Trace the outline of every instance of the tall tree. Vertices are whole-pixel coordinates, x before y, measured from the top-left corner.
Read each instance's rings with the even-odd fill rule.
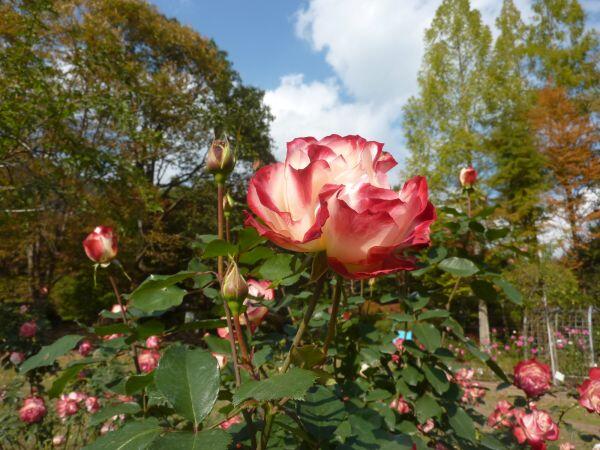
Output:
[[[531,119],[536,135],[536,144],[540,152],[545,158],[547,167],[552,180],[553,189],[549,191],[546,200],[554,214],[559,214],[569,227],[569,252],[574,256],[584,248],[589,240],[589,221],[600,218],[600,214],[594,204],[598,191],[600,176],[600,159],[596,150],[600,136],[598,129],[588,114],[581,113],[562,87],[547,86],[539,92],[537,103],[531,112]]]
[[[495,23],[500,33],[495,42],[488,71],[489,75],[487,97],[490,131],[487,141],[495,166],[494,174],[490,180],[491,187],[498,192],[498,202],[500,207],[497,211],[497,216],[509,221],[515,228],[514,235],[527,245],[532,254],[536,255],[538,223],[542,213],[540,202],[544,187],[543,157],[535,147],[528,113],[533,104],[534,95],[528,79],[528,74],[525,63],[527,50],[526,37],[527,30],[519,11],[512,0],[504,0],[500,14]]]
[[[471,8],[469,0],[444,0],[437,10],[431,26],[425,33],[425,53],[418,79],[419,94],[409,100],[405,108],[404,128],[410,153],[407,169],[411,174],[418,173],[426,175],[434,193],[441,195],[456,190],[458,173],[461,167],[467,164],[475,164],[482,170],[485,166],[486,155],[482,135],[486,110],[484,101],[485,75],[491,41],[490,29],[482,23],[479,11]]]
[[[595,30],[586,30],[585,22],[586,18],[584,10],[578,0],[535,0],[532,6],[534,17],[529,27],[528,38],[528,46],[530,66],[542,86],[551,81],[570,90],[574,90],[579,95],[592,95],[598,92],[598,73],[597,69],[598,45],[598,36]]]

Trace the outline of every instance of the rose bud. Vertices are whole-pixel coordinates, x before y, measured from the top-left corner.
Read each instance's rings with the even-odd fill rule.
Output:
[[[55,435],[52,439],[52,445],[55,447],[59,447],[63,445],[66,441],[65,435]]]
[[[514,384],[525,392],[528,397],[537,397],[545,393],[550,389],[551,377],[551,372],[549,367],[545,364],[539,362],[535,359],[520,361],[514,368]]]
[[[220,423],[219,426],[221,429],[226,430],[233,425],[237,424],[242,422],[242,419],[240,415],[238,415],[231,418]]]
[[[559,435],[559,429],[547,412],[535,409],[531,413],[527,414],[521,409],[514,410],[515,424],[513,430],[513,434],[521,445],[526,442],[532,448],[541,450],[546,448],[545,441],[554,441],[558,439]]]
[[[592,413],[600,414],[600,368],[591,368],[589,372],[589,379],[585,380],[577,389],[580,397],[579,400],[580,405]]]
[[[227,138],[219,140],[217,138],[213,141],[206,157],[206,167],[207,171],[215,176],[215,180],[221,184],[234,168],[235,164],[235,156]]]
[[[411,408],[409,404],[404,400],[402,396],[398,397],[400,398],[395,399],[390,403],[390,407],[395,410],[400,414],[406,414],[410,412]]]
[[[37,332],[37,325],[35,321],[29,321],[22,324],[19,330],[19,335],[24,338],[30,338],[35,336]]]
[[[100,404],[98,398],[99,397],[91,396],[85,399],[85,404],[86,408],[89,413],[93,414],[100,410]]]
[[[45,405],[44,400],[40,397],[32,396],[25,399],[23,405],[19,411],[19,416],[20,420],[26,423],[33,423],[40,422],[46,414],[47,411]]]
[[[477,173],[475,169],[471,166],[461,169],[459,177],[461,185],[466,188],[472,187],[475,183],[477,179]]]
[[[92,233],[87,236],[83,242],[84,249],[89,259],[96,263],[106,266],[117,256],[117,237],[112,228],[104,226],[97,226]]]
[[[82,341],[78,348],[78,351],[80,355],[85,357],[86,356],[93,350],[93,346],[89,340],[86,340]]]
[[[424,424],[417,424],[417,427],[422,433],[427,434],[435,428],[435,422],[430,418],[429,420],[428,418]]]
[[[9,358],[10,362],[16,366],[20,365],[25,359],[25,356],[23,352],[11,352]]]
[[[160,353],[158,351],[149,349],[151,350],[142,350],[138,356],[138,359],[137,359],[140,370],[145,373],[149,373],[153,371],[158,365],[160,357]]]
[[[153,336],[148,337],[145,342],[145,344],[148,349],[158,349],[160,346],[160,338],[157,336],[153,335]]]
[[[246,298],[248,294],[248,285],[243,277],[240,273],[237,264],[232,260],[223,279],[221,287],[221,293],[223,297],[228,303],[233,315],[239,315],[240,306]]]

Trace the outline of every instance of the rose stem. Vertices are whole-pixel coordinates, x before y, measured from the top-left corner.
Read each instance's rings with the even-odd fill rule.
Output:
[[[336,284],[334,288],[332,302],[332,308],[330,318],[328,325],[328,331],[324,343],[323,348],[323,352],[326,359],[327,355],[328,347],[335,337],[338,313],[341,296],[341,292],[343,288],[343,281],[339,274],[336,278]]]

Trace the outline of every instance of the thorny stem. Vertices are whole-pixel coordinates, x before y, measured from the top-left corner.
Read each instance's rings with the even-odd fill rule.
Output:
[[[281,373],[285,373],[289,368],[293,351],[300,343],[309,323],[321,294],[325,279],[325,273],[317,281],[313,294],[305,310],[302,320],[299,325],[297,332],[281,369]]]
[[[328,325],[328,331],[324,343],[323,348],[323,352],[326,359],[327,356],[328,348],[335,336],[336,328],[342,289],[343,289],[343,281],[341,277],[337,275],[336,280],[336,284],[334,288],[332,302],[332,308],[330,317]]]
[[[109,275],[108,277],[112,287],[118,303],[120,307],[120,311],[122,320],[125,325],[129,326],[129,322],[126,315],[126,311],[122,301],[121,295],[119,291],[115,281],[112,275]],[[131,343],[131,348],[135,367],[138,375],[142,373],[141,372],[138,361],[138,356],[137,349],[134,343]]]
[[[227,301],[223,300],[223,303],[225,312],[228,331],[228,338],[230,345],[234,367],[234,370],[236,382],[236,386],[240,386],[241,380],[238,357],[234,337],[234,330],[231,312]],[[218,182],[217,185],[217,206],[218,238],[223,240],[223,202],[224,188],[223,184]],[[223,282],[224,269],[223,256],[218,256],[218,277],[220,282]]]

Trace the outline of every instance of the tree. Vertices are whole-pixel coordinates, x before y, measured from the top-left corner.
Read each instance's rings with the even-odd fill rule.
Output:
[[[496,21],[496,25],[499,31],[490,60],[487,101],[489,110],[490,132],[486,141],[495,165],[494,173],[490,180],[490,186],[498,192],[498,202],[500,206],[496,215],[513,224],[515,235],[535,256],[537,247],[538,224],[543,211],[540,206],[541,196],[545,188],[544,171],[540,170],[544,163],[543,157],[536,149],[528,113],[533,104],[534,98],[525,65],[527,47],[526,42],[526,27],[518,10],[512,0],[505,0],[500,14]]]
[[[485,168],[487,156],[482,137],[486,107],[484,102],[485,70],[487,65],[491,40],[490,30],[482,23],[479,11],[471,9],[469,0],[444,0],[437,10],[431,26],[425,33],[425,53],[418,79],[419,95],[409,100],[404,110],[404,128],[410,155],[407,166],[412,174],[417,173],[427,176],[433,192],[446,193],[456,189],[459,169],[467,164],[475,164],[481,169]]]
[[[244,85],[223,51],[191,29],[161,15],[156,8],[141,0],[49,0],[37,1],[0,1],[0,171],[0,185],[2,189],[0,230],[11,238],[0,244],[1,271],[10,276],[28,275],[30,296],[42,306],[57,278],[82,268],[81,240],[98,222],[114,225],[127,245],[120,258],[137,263],[138,277],[162,262],[154,257],[160,253],[182,264],[176,256],[189,251],[190,240],[215,220],[200,208],[187,209],[198,216],[189,218],[197,229],[180,228],[176,210],[197,200],[203,192],[212,188],[203,177],[204,154],[213,137],[227,134],[241,161],[242,175],[254,159],[272,160],[268,130],[271,115],[263,103],[261,90]]]
[[[594,208],[593,197],[597,195],[598,183],[600,179],[600,161],[596,152],[599,136],[597,128],[588,115],[579,112],[573,101],[569,98],[565,89],[561,87],[547,86],[539,92],[537,102],[530,114],[532,124],[536,133],[536,144],[540,153],[544,156],[553,187],[546,196],[546,201],[552,211],[564,220],[569,225],[569,248],[572,255],[584,248],[589,237],[589,222],[600,217],[598,210]]]

